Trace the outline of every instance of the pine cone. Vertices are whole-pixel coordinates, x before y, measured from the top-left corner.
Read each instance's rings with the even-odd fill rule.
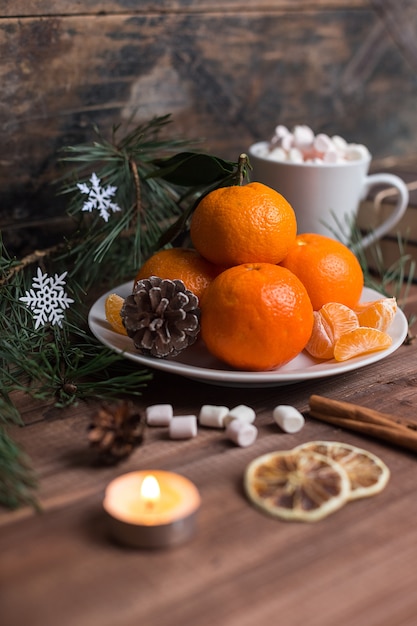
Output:
[[[114,464],[130,455],[134,448],[142,442],[143,429],[144,427],[139,413],[135,411],[130,402],[125,401],[115,406],[103,406],[99,410],[93,417],[89,429],[89,433],[88,437],[91,447],[97,451],[99,460],[107,464]]]
[[[132,295],[128,296],[124,302],[121,312],[122,319],[128,334],[133,340],[135,346],[141,353],[161,358],[178,355],[181,351],[194,343],[200,330],[200,310],[198,306],[198,299],[192,292],[187,289],[181,280],[169,280],[153,276],[148,279],[139,280],[136,284]]]

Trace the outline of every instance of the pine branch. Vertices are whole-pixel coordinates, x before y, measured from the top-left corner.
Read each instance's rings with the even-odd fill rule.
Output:
[[[23,450],[15,443],[9,432],[10,424],[22,425],[19,413],[8,396],[0,388],[0,505],[13,509],[27,504],[39,511],[39,505],[36,498],[37,479],[30,460]]]
[[[171,121],[168,114],[141,124],[120,138],[121,125],[114,127],[111,140],[104,139],[97,128],[95,142],[65,148],[61,162],[72,168],[61,181],[62,192],[69,195],[67,214],[74,220],[74,232],[65,240],[52,247],[35,251],[20,260],[11,258],[0,241],[0,316],[2,324],[0,344],[0,503],[13,507],[28,504],[37,505],[33,495],[36,485],[30,461],[10,437],[7,426],[23,422],[10,397],[17,392],[53,402],[56,406],[63,407],[88,398],[107,399],[139,394],[152,375],[101,344],[91,335],[86,323],[88,309],[94,299],[109,287],[132,278],[145,258],[158,247],[170,243],[173,237],[186,228],[189,217],[201,196],[216,187],[236,183],[237,165],[212,156],[193,152],[180,152],[188,143],[181,139],[162,139],[159,134]],[[59,311],[65,319],[61,328],[50,321],[38,327],[43,317],[38,317],[35,325],[32,313],[20,299],[32,288],[37,269],[41,271],[39,281],[49,276],[66,277],[67,299],[74,302],[65,312]],[[83,211],[90,182],[97,192],[97,180],[102,186],[107,198],[116,195],[108,213],[96,211]],[[25,296],[26,303],[33,301],[32,296]],[[161,244],[165,232],[166,243]]]
[[[0,425],[0,504],[11,509],[15,509],[23,505],[28,505],[33,507],[39,509],[38,503],[34,494],[37,488],[37,480],[34,473],[29,459],[25,453],[19,448],[10,436],[4,426]]]

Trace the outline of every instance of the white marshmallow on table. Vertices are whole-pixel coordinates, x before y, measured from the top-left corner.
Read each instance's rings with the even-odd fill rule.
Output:
[[[168,404],[158,404],[147,407],[146,412],[146,421],[149,426],[168,426],[173,416],[173,409],[172,405]]]
[[[229,412],[229,408],[225,406],[221,406],[211,405],[206,404],[201,407],[198,420],[200,425],[215,428],[225,428],[224,420]]]
[[[195,437],[197,434],[197,415],[183,415],[181,416],[174,416],[170,422],[169,427],[169,435],[171,439],[187,439]]]
[[[255,441],[257,437],[258,431],[256,427],[252,423],[243,422],[237,419],[231,420],[226,429],[226,434],[227,438],[237,445],[241,447],[246,447],[252,445]]]
[[[273,412],[273,418],[276,423],[284,432],[289,433],[295,433],[299,431],[303,428],[305,421],[303,415],[294,407],[290,405],[278,405]]]
[[[255,421],[256,415],[255,411],[250,407],[242,404],[235,407],[228,412],[224,419],[225,426],[228,426],[229,423],[234,420],[239,420],[240,422],[249,423],[251,424]]]

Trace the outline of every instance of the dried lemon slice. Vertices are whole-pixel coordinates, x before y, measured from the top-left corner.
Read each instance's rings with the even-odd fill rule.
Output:
[[[349,478],[351,485],[351,493],[349,499],[352,500],[367,497],[378,493],[384,489],[390,477],[390,470],[380,458],[368,451],[345,443],[328,441],[311,441],[297,447],[298,450],[306,450],[315,452],[331,458],[342,466],[345,470]]]
[[[350,482],[347,474],[341,465],[330,458],[312,451],[299,449],[295,449],[287,451],[279,451],[266,454],[253,460],[248,466],[245,473],[244,484],[247,495],[254,504],[264,511],[272,515],[287,520],[308,521],[316,521],[321,519],[340,508],[348,501],[350,493]]]

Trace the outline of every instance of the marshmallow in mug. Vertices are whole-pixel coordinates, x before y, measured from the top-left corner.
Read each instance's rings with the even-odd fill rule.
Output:
[[[274,161],[296,163],[341,163],[369,158],[370,154],[367,148],[363,144],[349,143],[341,136],[335,135],[331,137],[323,133],[316,134],[308,125],[297,125],[290,131],[285,125],[278,125],[271,140],[258,148],[258,156]]]

